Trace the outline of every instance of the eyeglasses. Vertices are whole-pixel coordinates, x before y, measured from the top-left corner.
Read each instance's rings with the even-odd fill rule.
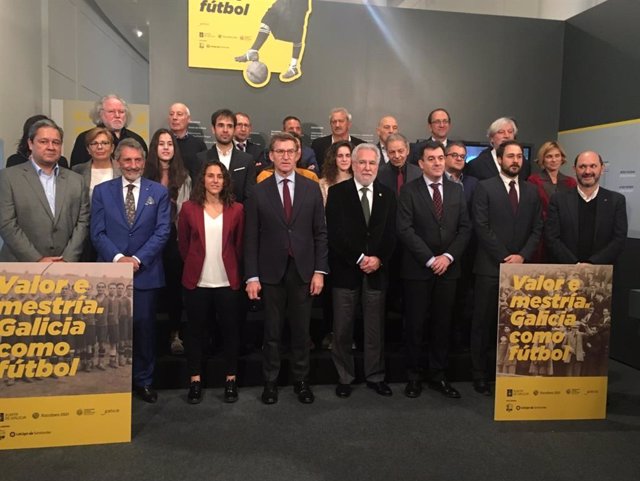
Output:
[[[289,156],[293,156],[297,151],[297,149],[276,149],[272,151],[279,156],[284,156],[285,153],[289,155]]]
[[[107,147],[112,144],[110,141],[94,141],[90,143],[89,142],[89,146],[93,148],[102,147]]]
[[[431,121],[432,124],[441,125],[445,125],[449,124],[450,121],[447,119],[437,119],[439,120],[435,120]]]
[[[448,153],[447,156],[449,156],[455,159],[465,160],[466,159],[466,155],[464,154],[452,153]]]

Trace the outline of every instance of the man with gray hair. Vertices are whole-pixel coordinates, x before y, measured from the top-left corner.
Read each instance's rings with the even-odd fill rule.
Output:
[[[207,150],[206,145],[201,137],[192,135],[188,132],[191,116],[189,108],[185,104],[177,102],[171,105],[169,110],[168,121],[169,127],[176,137],[178,147],[182,156],[185,167],[188,169],[192,178],[192,183],[196,181],[197,174],[201,165],[197,158],[197,154]]]
[[[396,196],[394,192],[376,181],[380,158],[378,146],[370,143],[357,145],[352,154],[353,179],[333,185],[329,190],[326,206],[326,214],[329,248],[329,264],[333,279],[333,290],[334,334],[332,355],[339,377],[336,393],[338,397],[345,398],[351,395],[351,382],[356,378],[352,348],[354,320],[358,303],[362,305],[364,328],[364,373],[367,386],[381,396],[392,396],[392,391],[385,382],[384,335],[385,296],[388,285],[388,264],[395,247]]]
[[[497,149],[503,142],[515,140],[518,132],[518,128],[514,119],[509,117],[502,117],[492,122],[487,131],[487,136],[489,139],[490,147],[481,152],[477,157],[468,163],[465,173],[480,180],[491,178],[497,176],[500,171],[500,164],[496,152]],[[522,167],[518,178],[523,181],[527,180],[531,172],[531,167],[528,159],[523,159]]]
[[[63,130],[48,118],[34,123],[28,133],[28,145],[31,153],[28,161],[15,166],[0,170],[0,236],[4,242],[0,254],[0,262],[79,262],[88,228],[89,216],[88,190],[81,175],[59,166],[63,137]]]
[[[326,136],[320,137],[313,140],[311,147],[314,151],[319,168],[321,169],[325,158],[326,152],[333,143],[343,140],[351,142],[355,146],[365,142],[361,139],[351,136],[349,132],[352,124],[352,116],[345,107],[333,108],[330,114],[330,122],[331,134]]]
[[[116,94],[109,94],[96,101],[90,113],[90,117],[93,123],[97,126],[107,128],[112,134],[115,148],[121,140],[127,138],[133,138],[143,147],[146,156],[148,152],[147,145],[140,135],[126,128],[131,119],[131,114],[128,106],[126,102]],[[85,136],[90,129],[79,134],[75,141],[70,160],[72,166],[89,161],[91,157],[86,147],[85,140]]]

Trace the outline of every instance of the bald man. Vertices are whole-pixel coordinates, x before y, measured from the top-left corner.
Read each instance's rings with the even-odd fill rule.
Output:
[[[389,135],[398,133],[398,121],[392,116],[387,115],[382,117],[379,121],[376,131],[379,139],[377,146],[380,152],[381,165],[387,164],[389,161],[389,156],[386,150],[386,143]]]
[[[197,137],[188,133],[188,129],[191,119],[190,109],[184,103],[175,103],[170,106],[168,118],[169,127],[176,137],[178,147],[182,156],[185,165],[189,171],[193,182],[196,180],[200,164],[197,159],[197,154],[208,149],[201,137]]]

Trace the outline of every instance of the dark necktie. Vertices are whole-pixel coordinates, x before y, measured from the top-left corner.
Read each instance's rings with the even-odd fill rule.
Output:
[[[283,179],[282,183],[283,187],[283,205],[285,218],[288,224],[291,220],[292,208],[292,202],[290,192],[288,185],[289,181],[288,179]]]
[[[433,190],[433,198],[432,198],[437,219],[441,221],[443,214],[443,206],[442,197],[439,188],[440,183],[431,183],[430,185]]]
[[[135,199],[133,194],[133,190],[135,185],[131,183],[127,185],[128,191],[126,195],[125,204],[125,209],[128,222],[131,227],[135,221],[136,210]]]
[[[399,194],[404,182],[404,179],[401,167],[399,170],[398,168],[397,179],[397,193]]]
[[[513,180],[509,183],[510,189],[509,187],[509,192],[508,194],[512,209],[514,214],[516,214],[518,206],[518,197],[517,192],[515,186],[515,181]]]
[[[237,146],[239,150],[244,152],[246,151],[246,147],[244,142],[240,142],[242,143],[238,143]]]
[[[365,221],[367,225],[369,224],[370,216],[370,207],[368,198],[367,194],[369,189],[367,187],[363,187],[359,190],[362,192],[361,203],[362,208]]]

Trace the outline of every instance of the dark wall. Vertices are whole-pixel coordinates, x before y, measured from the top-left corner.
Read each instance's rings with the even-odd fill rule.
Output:
[[[501,115],[515,116],[518,120],[523,141],[537,144],[557,136],[562,62],[563,22],[402,9],[375,8],[358,5],[318,2],[313,5],[302,68],[303,77],[290,84],[281,84],[275,75],[265,88],[255,89],[245,84],[240,72],[187,68],[187,8],[184,2],[155,2],[150,30],[150,95],[152,131],[164,124],[169,104],[180,99],[191,107],[193,117],[209,127],[210,113],[223,106],[250,113],[255,129],[265,133],[281,128],[281,119],[288,114],[298,115],[305,122],[323,126],[328,134],[328,115],[331,107],[346,106],[355,117],[352,132],[374,134],[378,118],[387,113],[397,116],[401,130],[412,139],[425,136],[427,112],[442,105],[450,110],[453,120],[452,137],[470,140],[484,140],[488,124]]]
[[[640,3],[635,0],[610,0],[569,20],[566,27],[560,123],[560,130],[565,130],[626,120],[640,118],[640,103],[636,101],[640,87],[640,30],[637,25],[640,14]],[[626,249],[615,268],[614,285],[611,354],[614,358],[640,368],[640,320],[629,317],[629,289],[640,288],[640,239],[628,239]],[[638,206],[628,205],[628,211]],[[609,159],[613,164],[616,159]]]

